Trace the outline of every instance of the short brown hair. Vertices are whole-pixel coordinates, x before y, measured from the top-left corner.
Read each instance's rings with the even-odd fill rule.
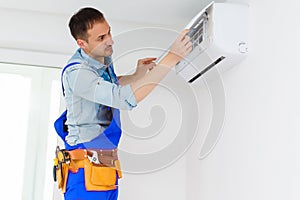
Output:
[[[103,13],[98,10],[94,8],[88,7],[80,9],[77,13],[76,13],[72,16],[69,22],[69,26],[71,34],[74,38],[75,40],[80,39],[86,40],[86,42],[88,37],[87,33],[87,30],[93,28],[93,26],[95,23],[96,22],[103,22],[105,19]]]

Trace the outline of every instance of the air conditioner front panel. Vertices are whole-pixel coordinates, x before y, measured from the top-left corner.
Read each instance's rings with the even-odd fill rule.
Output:
[[[184,78],[188,82],[189,82],[209,71],[212,67],[218,67],[219,71],[222,72],[227,70],[238,63],[246,57],[248,40],[247,34],[248,30],[247,28],[248,24],[248,11],[249,9],[247,5],[228,3],[216,3],[212,2],[207,6],[188,24],[186,28],[190,28],[193,44],[193,50],[186,58],[186,59],[175,66],[176,72]],[[192,38],[200,35],[197,40]]]

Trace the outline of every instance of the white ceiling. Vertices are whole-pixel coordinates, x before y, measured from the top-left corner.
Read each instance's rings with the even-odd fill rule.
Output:
[[[49,13],[63,14],[64,15],[70,16],[81,7],[88,6],[96,7],[104,13],[107,19],[120,20],[124,21],[148,23],[153,24],[172,25],[188,21],[208,3],[213,0],[143,0],[145,1],[139,0],[8,0],[0,0],[0,7],[14,9],[32,11],[37,11]]]

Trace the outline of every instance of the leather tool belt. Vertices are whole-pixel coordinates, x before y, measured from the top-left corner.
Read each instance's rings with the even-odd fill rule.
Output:
[[[54,168],[53,173],[54,181],[58,181],[58,188],[65,192],[68,175],[69,171],[73,173],[77,173],[80,168],[84,168],[84,175],[86,190],[103,191],[109,190],[117,188],[116,181],[117,178],[122,178],[122,174],[118,158],[117,149],[108,150],[98,149],[77,149],[70,151],[65,150],[58,147],[56,149],[56,157],[54,160]]]

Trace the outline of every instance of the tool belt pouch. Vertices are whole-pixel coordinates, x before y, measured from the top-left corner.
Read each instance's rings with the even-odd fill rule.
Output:
[[[54,162],[53,173],[54,181],[57,182],[58,189],[61,189],[63,193],[65,192],[66,188],[66,184],[68,176],[68,164],[70,160],[68,153],[64,150],[62,150],[57,146],[55,153],[56,153],[56,157],[54,158]]]
[[[93,190],[94,191],[103,191],[112,190],[117,188],[116,182],[117,176],[117,171],[115,167],[100,166],[100,165],[95,164],[91,163],[88,159],[84,159],[84,170],[85,182],[86,190],[89,191]]]
[[[68,168],[67,164],[62,164],[61,168],[57,168],[56,170],[56,174],[57,182],[58,189],[61,189],[63,193],[65,192],[66,188],[66,184],[68,176]]]

